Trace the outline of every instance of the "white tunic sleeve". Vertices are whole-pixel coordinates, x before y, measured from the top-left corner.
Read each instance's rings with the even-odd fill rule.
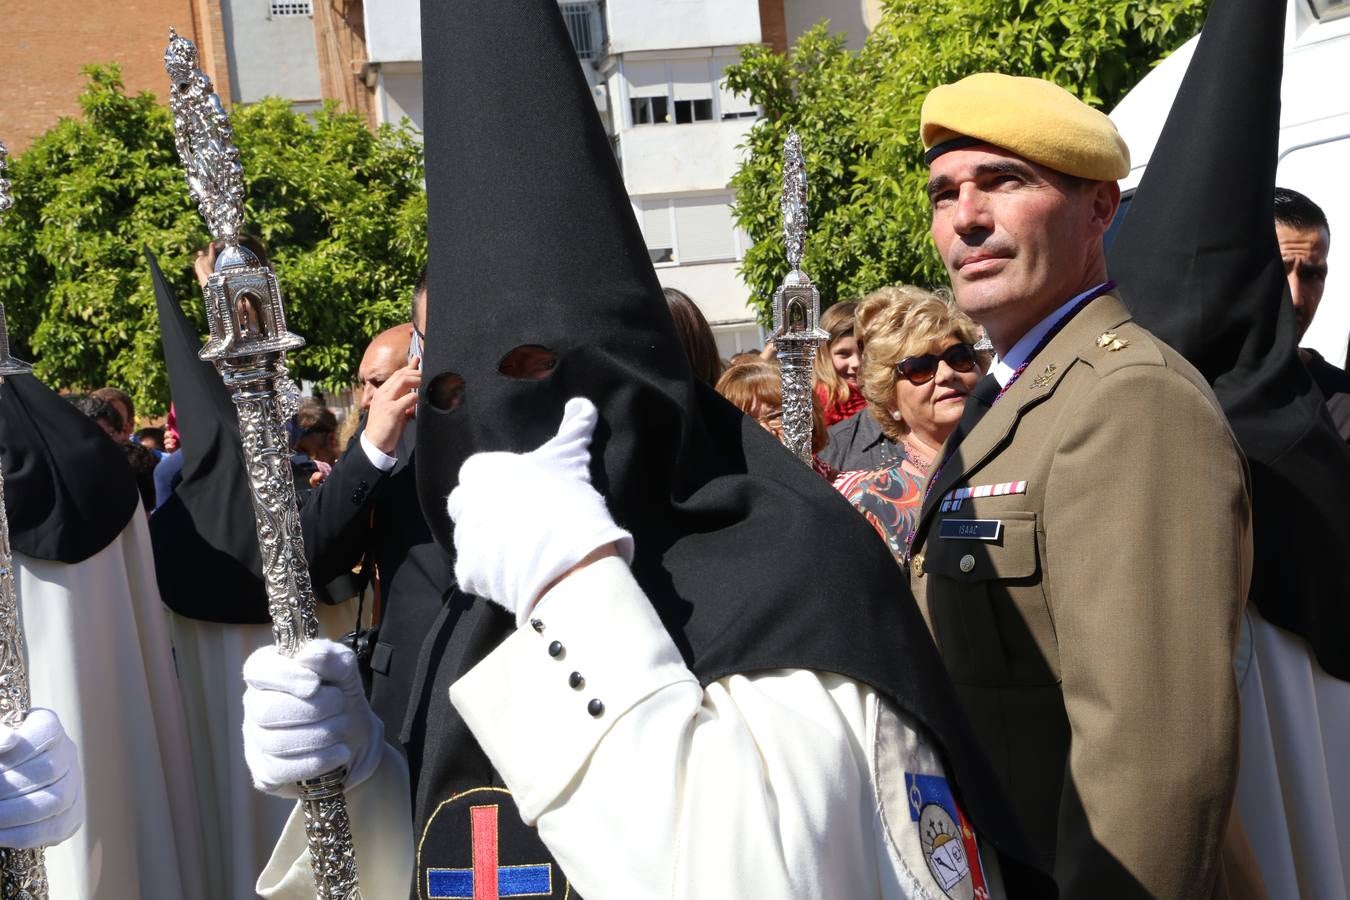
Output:
[[[380,762],[371,777],[346,794],[363,897],[399,900],[410,895],[413,868],[413,834],[408,809],[409,782],[406,762],[398,751],[386,744]],[[258,878],[256,889],[258,896],[267,900],[313,900],[315,891],[306,839],[302,806],[298,800],[267,865]]]
[[[568,577],[539,603],[531,625],[524,626],[452,687],[450,697],[512,792],[526,822],[533,824],[576,890],[588,900],[631,898],[945,897],[928,868],[917,815],[911,823],[903,780],[906,768],[942,778],[939,758],[904,718],[881,706],[871,689],[838,675],[804,670],[778,670],[728,677],[701,688],[622,560],[605,559]],[[901,781],[893,827],[887,825],[873,774],[878,746],[903,750],[885,765]]]

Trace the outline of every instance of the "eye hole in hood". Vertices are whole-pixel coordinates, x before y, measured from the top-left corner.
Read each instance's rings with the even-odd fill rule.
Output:
[[[498,371],[508,377],[520,380],[541,380],[548,377],[556,367],[558,362],[558,355],[550,349],[540,345],[527,344],[518,346],[503,356],[498,365]]]

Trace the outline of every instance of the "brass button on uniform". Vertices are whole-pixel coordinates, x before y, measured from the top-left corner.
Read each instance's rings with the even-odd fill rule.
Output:
[[[922,578],[924,574],[924,554],[919,554],[912,557],[911,564],[914,574]]]
[[[959,562],[959,567],[962,573],[969,573],[975,568],[975,560],[972,554],[967,554],[962,556]]]

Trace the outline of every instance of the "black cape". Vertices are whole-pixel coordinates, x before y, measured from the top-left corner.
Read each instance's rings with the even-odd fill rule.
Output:
[[[1110,269],[1135,319],[1186,357],[1209,380],[1248,459],[1252,474],[1254,541],[1252,599],[1266,619],[1305,638],[1325,671],[1350,680],[1350,568],[1340,563],[1350,543],[1350,448],[1336,433],[1322,396],[1296,352],[1296,326],[1274,230],[1273,196],[1277,160],[1285,5],[1267,0],[1216,0],[1145,174],[1110,251]]]
[[[422,398],[418,410],[417,475],[423,510],[437,540],[453,546],[445,502],[466,456],[481,450],[531,450],[555,433],[566,399],[586,395],[601,412],[592,447],[592,479],[619,523],[635,537],[634,573],[693,672],[705,684],[735,673],[787,667],[835,672],[871,686],[922,723],[943,749],[958,797],[981,835],[1002,853],[1004,874],[1015,888],[1031,880],[1028,896],[1053,896],[1053,886],[1017,861],[1031,858],[1015,818],[969,728],[903,575],[866,523],[841,496],[757,425],[691,376],[616,164],[554,0],[423,0],[422,23],[427,118],[425,135],[429,214],[429,304]],[[445,696],[445,688],[511,633],[514,621],[482,601],[456,593],[442,612],[442,627],[425,646],[417,712],[406,731],[416,784],[416,832],[423,842],[417,879],[423,886],[432,866],[463,866],[468,818],[442,829],[447,800],[502,783]],[[513,352],[532,345],[556,356],[556,366],[540,381],[511,377]],[[503,848],[524,865],[537,847]]]
[[[5,507],[12,550],[31,557],[71,564],[82,562],[108,546],[123,531],[141,503],[134,475],[121,448],[99,426],[31,375],[7,376],[0,385],[0,465],[3,469]]]
[[[162,599],[174,612],[190,618],[228,624],[267,624],[270,620],[251,497],[234,405],[215,367],[197,357],[202,343],[154,257],[147,252],[156,298],[166,362],[183,452],[182,478],[173,495],[152,513],[150,524],[158,584]]]

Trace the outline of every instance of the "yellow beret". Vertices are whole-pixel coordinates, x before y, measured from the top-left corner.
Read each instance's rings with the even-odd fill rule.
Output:
[[[1065,174],[1096,181],[1123,179],[1130,171],[1129,149],[1110,119],[1056,85],[1042,79],[981,72],[932,90],[926,97],[921,110],[921,133],[928,164],[949,149],[988,143]]]

